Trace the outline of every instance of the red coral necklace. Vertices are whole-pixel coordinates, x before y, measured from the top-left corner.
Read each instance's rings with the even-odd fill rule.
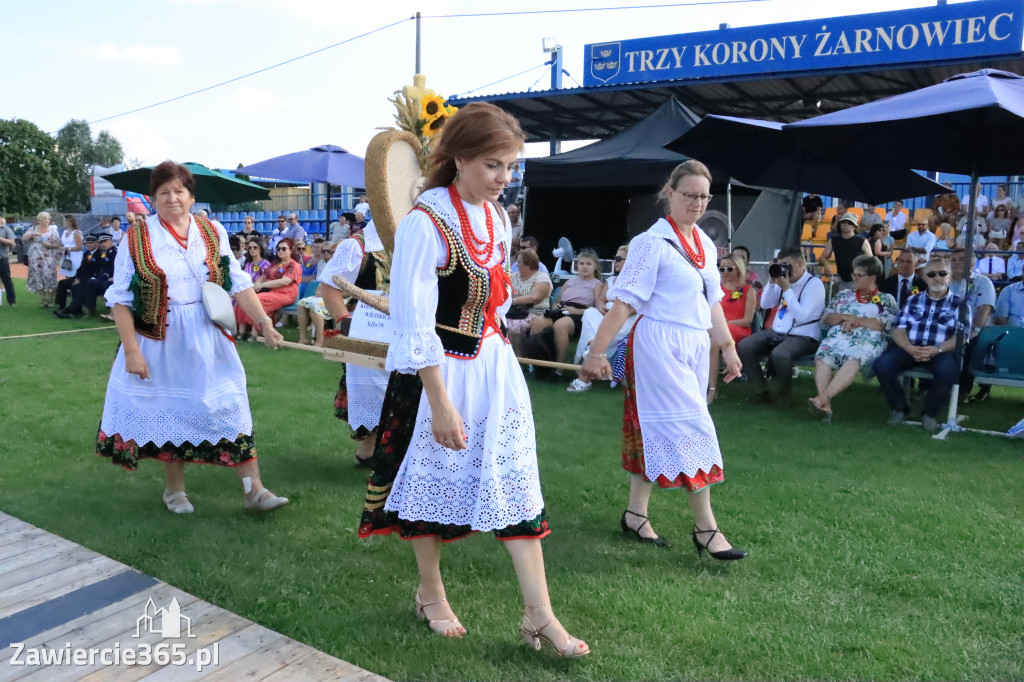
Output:
[[[474,233],[460,194],[453,182],[448,188],[450,198],[459,218],[461,233],[466,247],[475,260],[482,264],[489,260],[494,248],[494,228],[493,219],[485,201],[484,208],[486,219],[487,241],[480,241]]]
[[[871,298],[878,294],[878,290],[875,289],[871,291],[864,293],[859,290],[855,290],[856,299],[859,303],[864,304],[870,302]]]
[[[706,261],[704,249],[699,234],[693,234],[696,250],[695,252],[690,246],[674,220],[671,216],[667,216],[667,220],[671,225],[683,248],[687,255],[698,269],[703,269]]]
[[[184,237],[180,236],[174,228],[161,217],[158,216],[161,224],[174,238],[181,247],[187,250],[187,245],[188,237],[187,232]]]

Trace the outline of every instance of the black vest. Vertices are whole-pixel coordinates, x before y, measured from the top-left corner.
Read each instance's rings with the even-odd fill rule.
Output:
[[[438,302],[435,317],[435,330],[448,356],[465,359],[474,358],[478,355],[486,327],[485,311],[490,295],[490,274],[487,269],[477,264],[468,252],[460,235],[430,206],[422,202],[415,205],[414,210],[421,210],[431,218],[447,244],[448,258],[444,266],[437,268],[438,286]],[[499,329],[503,339],[507,341],[506,330],[500,314],[496,313],[491,325]],[[505,245],[501,243],[501,263],[507,274],[509,270]]]

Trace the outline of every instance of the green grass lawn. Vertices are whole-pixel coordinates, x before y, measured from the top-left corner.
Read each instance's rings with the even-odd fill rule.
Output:
[[[651,500],[655,528],[674,543],[668,552],[628,542],[617,527],[627,493],[627,476],[619,467],[621,393],[600,385],[584,395],[566,394],[564,386],[531,382],[544,491],[553,533],[543,544],[555,611],[571,632],[587,640],[593,654],[573,663],[527,649],[517,638],[520,603],[508,554],[486,533],[446,546],[443,563],[450,601],[470,634],[460,642],[434,636],[412,613],[417,577],[410,547],[393,537],[358,540],[355,534],[365,490],[365,473],[353,467],[347,428],[333,417],[332,400],[340,368],[305,353],[246,344],[239,349],[247,371],[262,472],[272,490],[290,497],[293,504],[269,516],[243,515],[241,490],[232,472],[213,467],[190,468],[188,478],[196,514],[176,518],[162,509],[162,467],[150,461],[131,474],[91,454],[117,334],[111,330],[0,342],[0,509],[149,573],[195,595],[367,669],[395,679],[1023,679],[1021,557],[1024,536],[1021,499],[1022,442],[960,433],[940,443],[915,427],[884,427],[887,409],[875,383],[859,383],[835,401],[836,422],[825,426],[799,408],[751,407],[745,385],[727,386],[712,408],[724,452],[727,480],[713,491],[716,514],[729,539],[752,553],[731,566],[697,558],[689,541],[690,519],[681,491],[657,491]],[[19,289],[19,305],[0,308],[0,336],[88,326],[89,321],[60,322]],[[1003,430],[1023,416],[1023,392],[996,388],[990,401],[967,407],[971,426]],[[814,386],[808,376],[797,381],[796,394],[810,396]]]

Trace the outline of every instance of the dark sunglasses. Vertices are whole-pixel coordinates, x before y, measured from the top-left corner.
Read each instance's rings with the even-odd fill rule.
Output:
[[[626,260],[626,258],[617,256],[612,260],[615,262],[621,262]]]
[[[286,246],[280,246],[276,248],[276,251],[291,250]]]
[[[721,266],[717,269],[722,273],[728,272],[732,272],[736,269],[735,268],[731,266]]]
[[[281,218],[277,219],[277,222],[285,222],[285,220],[284,218]]]
[[[943,270],[941,271],[934,271],[926,272],[924,276],[930,278],[939,277],[945,277],[950,274],[948,271]]]

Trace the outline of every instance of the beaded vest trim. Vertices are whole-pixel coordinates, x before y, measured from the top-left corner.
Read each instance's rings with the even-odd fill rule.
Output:
[[[164,340],[169,302],[166,275],[157,264],[153,254],[150,234],[145,219],[141,218],[128,229],[125,237],[128,241],[129,249],[135,270],[129,287],[134,297],[132,307],[136,331],[143,336],[156,340]],[[207,219],[194,215],[206,250],[205,261],[210,274],[209,281],[215,282],[230,293],[231,285],[228,258],[220,255],[219,236],[215,228]]]
[[[485,310],[490,294],[490,274],[487,269],[477,264],[469,254],[458,232],[454,229],[428,204],[420,202],[412,210],[421,210],[429,216],[446,242],[448,255],[446,263],[436,270],[439,288],[435,330],[448,356],[464,359],[475,358],[478,354],[488,322],[485,318]],[[504,325],[499,314],[495,313],[495,318],[490,325],[499,329],[503,339],[507,339]],[[505,270],[509,270],[504,243],[501,247],[501,261]]]

